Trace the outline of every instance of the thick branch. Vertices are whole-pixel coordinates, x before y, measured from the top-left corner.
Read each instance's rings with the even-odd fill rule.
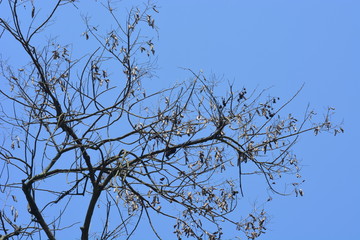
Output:
[[[26,197],[30,210],[30,214],[32,214],[35,218],[38,223],[39,223],[49,239],[50,240],[55,240],[55,238],[50,229],[49,228],[48,224],[45,221],[39,209],[38,208],[36,203],[34,199],[31,195],[31,185],[28,184],[23,181],[22,185],[22,189]]]

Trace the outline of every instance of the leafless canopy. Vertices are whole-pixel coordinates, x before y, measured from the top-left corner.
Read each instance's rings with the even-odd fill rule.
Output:
[[[299,135],[306,132],[343,131],[332,126],[329,120],[331,108],[321,123],[315,123],[312,119],[314,112],[308,111],[300,121],[290,114],[280,115],[281,110],[291,102],[263,96],[262,92],[249,92],[245,89],[236,89],[230,83],[227,93],[218,94],[216,79],[200,72],[187,69],[190,79],[168,88],[157,89],[148,85],[155,72],[155,38],[148,37],[157,31],[155,17],[159,9],[151,2],[130,8],[125,17],[118,5],[103,1],[84,1],[106,12],[112,28],[103,28],[89,17],[83,17],[84,29],[81,42],[85,47],[74,50],[69,43],[62,44],[61,40],[49,39],[49,29],[61,36],[56,30],[56,24],[71,16],[63,11],[77,11],[81,3],[59,0],[50,4],[43,1],[0,0],[1,13],[0,20],[1,48],[7,45],[5,41],[18,48],[13,52],[21,58],[14,63],[14,55],[2,56],[1,62],[0,109],[1,139],[0,150],[1,182],[0,239],[53,239],[63,236],[75,236],[82,239],[130,239],[141,224],[147,223],[155,236],[162,240],[162,233],[157,222],[167,220],[177,238],[222,239],[223,227],[232,227],[251,240],[265,232],[266,214],[263,209],[242,217],[234,213],[243,194],[242,179],[250,175],[259,175],[274,193],[286,194],[294,192],[302,196],[298,162],[291,150]],[[293,188],[287,192],[278,192],[276,184],[283,174],[293,176],[298,181],[288,182]]]

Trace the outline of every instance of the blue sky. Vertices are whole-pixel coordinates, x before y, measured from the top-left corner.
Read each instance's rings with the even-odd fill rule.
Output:
[[[278,96],[285,102],[305,83],[303,91],[283,113],[290,112],[299,117],[303,115],[308,104],[322,116],[330,105],[337,110],[332,120],[339,123],[343,122],[345,133],[336,137],[326,133],[315,136],[311,133],[303,135],[294,149],[303,166],[302,175],[306,181],[303,186],[305,194],[301,199],[294,196],[283,197],[277,196],[265,206],[272,219],[268,227],[269,231],[260,240],[274,239],[279,240],[296,239],[358,239],[360,234],[356,231],[360,212],[360,191],[358,186],[360,182],[360,162],[356,154],[358,138],[360,131],[357,125],[360,117],[357,96],[360,91],[360,2],[347,0],[306,0],[300,1],[260,0],[256,1],[173,0],[157,2],[160,12],[155,18],[160,31],[156,47],[158,58],[157,78],[152,79],[156,85],[169,86],[178,81],[188,78],[190,74],[180,68],[190,68],[196,71],[202,69],[207,75],[215,74],[225,82],[230,81],[239,89],[244,86],[250,89],[261,89],[270,88],[268,94]],[[257,201],[261,203],[267,195],[266,186],[248,181],[245,186],[245,198],[241,203],[247,208]],[[63,38],[79,36],[79,29],[84,29],[80,22],[70,26],[66,19],[62,19],[65,24],[53,36],[59,35]],[[94,20],[99,19],[99,25],[105,24],[106,18],[102,16],[93,16]],[[16,46],[0,50],[4,53],[15,50]],[[74,12],[64,12],[67,17]],[[79,9],[83,14],[88,10]],[[172,234],[164,239],[172,239]]]
[[[286,98],[290,97],[305,82],[304,90],[285,111],[301,116],[304,112],[308,104],[320,114],[325,113],[328,106],[336,107],[336,113],[333,117],[333,121],[342,122],[345,133],[336,137],[326,133],[315,137],[312,133],[302,136],[294,149],[303,164],[302,175],[306,180],[303,186],[306,195],[302,198],[277,196],[266,206],[272,218],[268,233],[259,239],[359,239],[357,228],[360,211],[359,201],[360,167],[359,158],[356,153],[358,138],[360,131],[357,124],[360,115],[357,97],[360,91],[360,1],[311,0],[297,1],[186,1],[166,1],[159,2],[160,10],[158,21],[160,35],[158,48],[159,58],[159,81],[171,81],[179,79],[187,74],[176,67],[188,67],[195,70],[203,69],[208,73],[213,73],[241,87],[256,88],[261,89],[271,87],[270,94]],[[248,198],[247,204],[262,198],[252,194]],[[259,196],[265,191],[259,186]]]

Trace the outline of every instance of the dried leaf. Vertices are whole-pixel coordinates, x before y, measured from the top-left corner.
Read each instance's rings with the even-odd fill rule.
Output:
[[[33,6],[32,8],[31,17],[34,18],[35,12],[35,7]]]

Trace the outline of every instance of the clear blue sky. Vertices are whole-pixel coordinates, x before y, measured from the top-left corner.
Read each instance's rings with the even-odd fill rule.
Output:
[[[160,81],[171,81],[182,77],[182,71],[176,67],[188,67],[195,70],[202,69],[234,82],[240,87],[257,88],[261,89],[271,87],[270,93],[283,97],[289,97],[305,82],[305,87],[301,94],[286,111],[292,112],[299,116],[303,113],[308,103],[320,113],[325,113],[327,106],[336,107],[336,114],[332,120],[344,123],[345,134],[335,137],[327,133],[316,137],[311,134],[302,136],[295,150],[303,165],[302,175],[306,180],[304,186],[305,196],[301,198],[277,196],[267,207],[272,218],[268,233],[259,239],[287,240],[320,239],[336,240],[341,239],[360,239],[358,228],[360,209],[360,160],[357,153],[360,131],[357,125],[359,119],[360,67],[360,1],[335,0],[270,1],[266,0],[250,1],[228,1],[183,0],[179,1],[162,1],[157,5],[161,6],[158,21],[160,29],[159,53]],[[255,198],[249,197],[248,204]]]
[[[337,111],[332,120],[339,123],[343,121],[344,134],[334,137],[327,133],[316,136],[309,134],[302,136],[294,149],[303,166],[302,175],[306,181],[303,187],[305,193],[304,197],[298,198],[294,196],[285,197],[277,196],[266,205],[271,221],[268,227],[269,231],[260,240],[282,240],[325,239],[329,240],[348,239],[360,239],[358,228],[360,211],[360,160],[357,153],[360,131],[356,124],[360,118],[358,97],[360,90],[360,1],[340,0],[310,0],[294,1],[266,0],[250,1],[230,0],[226,1],[202,0],[172,0],[157,2],[160,12],[156,17],[159,33],[156,48],[158,56],[158,65],[157,78],[153,80],[157,85],[167,86],[190,75],[179,67],[191,68],[195,71],[203,69],[206,74],[215,74],[226,81],[233,82],[238,88],[261,89],[272,87],[268,93],[286,99],[290,97],[305,83],[303,91],[284,112],[291,112],[301,118],[308,104],[320,114],[325,113],[328,106],[334,107]],[[266,187],[249,182],[245,187],[245,199],[241,203],[247,208],[255,201],[262,202],[267,194]],[[53,36],[79,36],[79,29],[84,29],[81,25],[58,16],[64,24]],[[102,16],[92,16],[100,21],[107,20]],[[79,12],[85,13],[87,11],[79,7]],[[9,48],[0,50],[4,52],[12,50]],[[175,239],[170,234],[166,239]]]

